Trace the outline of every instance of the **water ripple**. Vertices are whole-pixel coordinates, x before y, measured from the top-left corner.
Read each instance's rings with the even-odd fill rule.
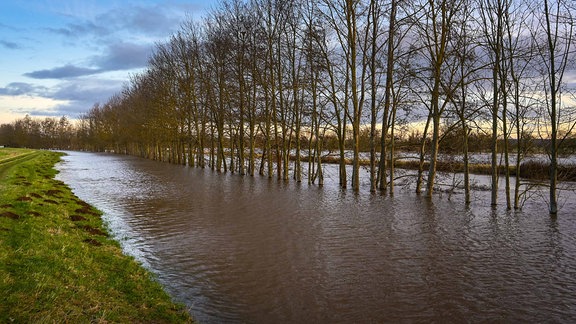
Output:
[[[59,167],[59,178],[71,186],[77,195],[103,211],[106,222],[127,253],[131,254],[157,274],[159,280],[176,299],[186,304],[195,318],[203,323],[240,322],[260,323],[303,322],[326,323],[431,322],[576,322],[576,215],[564,215],[557,220],[547,218],[545,205],[532,202],[521,213],[493,210],[480,199],[465,209],[457,197],[429,200],[409,194],[398,195],[393,198],[339,190],[338,185],[327,183],[323,188],[193,169],[122,156],[70,152]]]

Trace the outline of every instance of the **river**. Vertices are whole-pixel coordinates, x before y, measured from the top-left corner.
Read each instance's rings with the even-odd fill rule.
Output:
[[[329,181],[322,187],[228,174],[162,163],[121,155],[69,152],[56,167],[60,172],[56,178],[68,184],[77,196],[103,211],[105,222],[126,253],[132,255],[154,273],[173,299],[185,304],[194,318],[201,323],[366,323],[431,322],[576,322],[576,212],[576,200],[564,199],[564,211],[556,220],[549,217],[546,205],[536,198],[529,200],[521,212],[490,208],[489,201],[476,197],[471,207],[465,207],[460,200],[438,195],[432,201],[408,192],[390,197],[339,189],[336,183]]]

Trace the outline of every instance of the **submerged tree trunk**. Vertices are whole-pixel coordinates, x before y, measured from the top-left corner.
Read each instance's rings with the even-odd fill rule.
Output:
[[[392,114],[390,124],[390,147],[389,152],[390,160],[389,158],[390,164],[390,168],[389,166],[390,172],[389,179],[390,195],[394,195],[394,188],[395,166],[395,129],[396,113],[397,109],[393,107]]]
[[[502,122],[503,137],[504,135],[503,142],[504,157],[505,171],[505,185],[506,205],[508,210],[512,209],[511,199],[510,176],[510,170],[509,153],[508,151],[509,149],[507,117],[507,91],[503,91],[503,96]],[[507,87],[503,84],[503,88]]]
[[[396,26],[397,0],[392,0],[390,4],[391,5],[390,10],[387,47],[386,68],[385,94],[384,103],[384,110],[382,118],[382,125],[380,149],[380,158],[378,170],[378,177],[379,181],[378,188],[385,191],[387,187],[386,166],[387,160],[386,147],[387,149],[386,140],[388,129],[388,117],[390,110],[392,98],[394,58],[394,49]]]
[[[432,31],[424,30],[423,34],[427,35],[426,45],[431,65],[432,79],[433,84],[431,88],[430,99],[430,112],[432,120],[432,131],[431,152],[426,191],[428,197],[432,196],[434,189],[436,174],[440,136],[440,118],[441,120],[444,105],[441,105],[440,100],[445,59],[447,54],[447,48],[449,37],[452,27],[452,18],[454,14],[458,9],[458,4],[447,1],[441,1],[438,5],[435,1],[431,0],[428,2],[430,6],[428,18],[432,26]]]
[[[550,138],[550,149],[549,190],[549,211],[552,216],[556,215],[558,211],[557,196],[558,166],[558,99],[560,91],[560,86],[562,82],[562,77],[566,67],[567,55],[570,51],[573,34],[574,19],[571,20],[570,35],[564,40],[565,44],[564,55],[566,56],[561,57],[560,71],[557,71],[557,52],[557,46],[560,38],[558,25],[560,19],[560,3],[557,4],[557,11],[554,13],[556,21],[551,22],[551,12],[549,6],[549,0],[544,0],[544,14],[546,22],[546,26],[545,30],[548,44],[548,53],[549,60],[545,63],[549,66],[548,70],[549,90]]]
[[[426,148],[427,135],[431,119],[431,113],[429,113],[427,119],[423,132],[421,141],[419,149],[419,165],[417,177],[415,193],[420,194],[422,189],[423,175],[424,171],[424,167]]]
[[[462,130],[464,134],[463,135],[463,147],[464,155],[463,159],[464,167],[464,179],[465,199],[465,204],[469,205],[471,201],[470,184],[469,151],[469,133],[470,131],[467,126],[464,125]]]

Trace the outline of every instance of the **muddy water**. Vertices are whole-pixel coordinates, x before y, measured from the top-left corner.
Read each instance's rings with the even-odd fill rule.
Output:
[[[352,323],[400,322],[572,322],[576,321],[576,213],[567,212],[552,221],[546,211],[546,205],[536,199],[520,213],[492,210],[480,200],[467,209],[457,200],[438,196],[433,202],[411,194],[398,194],[392,198],[342,191],[329,181],[324,188],[213,172],[159,163],[125,156],[70,152],[59,166],[59,178],[71,186],[78,196],[102,210],[111,230],[127,252],[133,255],[156,274],[169,293],[188,307],[192,315],[201,323]]]

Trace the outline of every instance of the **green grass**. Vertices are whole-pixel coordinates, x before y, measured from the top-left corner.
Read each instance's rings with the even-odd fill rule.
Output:
[[[0,149],[0,322],[36,323],[41,322],[134,322],[171,323],[192,322],[182,305],[175,305],[147,270],[141,267],[133,258],[123,255],[118,243],[109,238],[101,223],[100,212],[74,196],[66,185],[54,179],[56,172],[52,167],[61,158],[58,153],[45,151],[11,150]]]
[[[27,153],[34,152],[31,150],[20,149],[12,148],[0,148],[0,161],[4,160],[4,159],[20,155]]]

